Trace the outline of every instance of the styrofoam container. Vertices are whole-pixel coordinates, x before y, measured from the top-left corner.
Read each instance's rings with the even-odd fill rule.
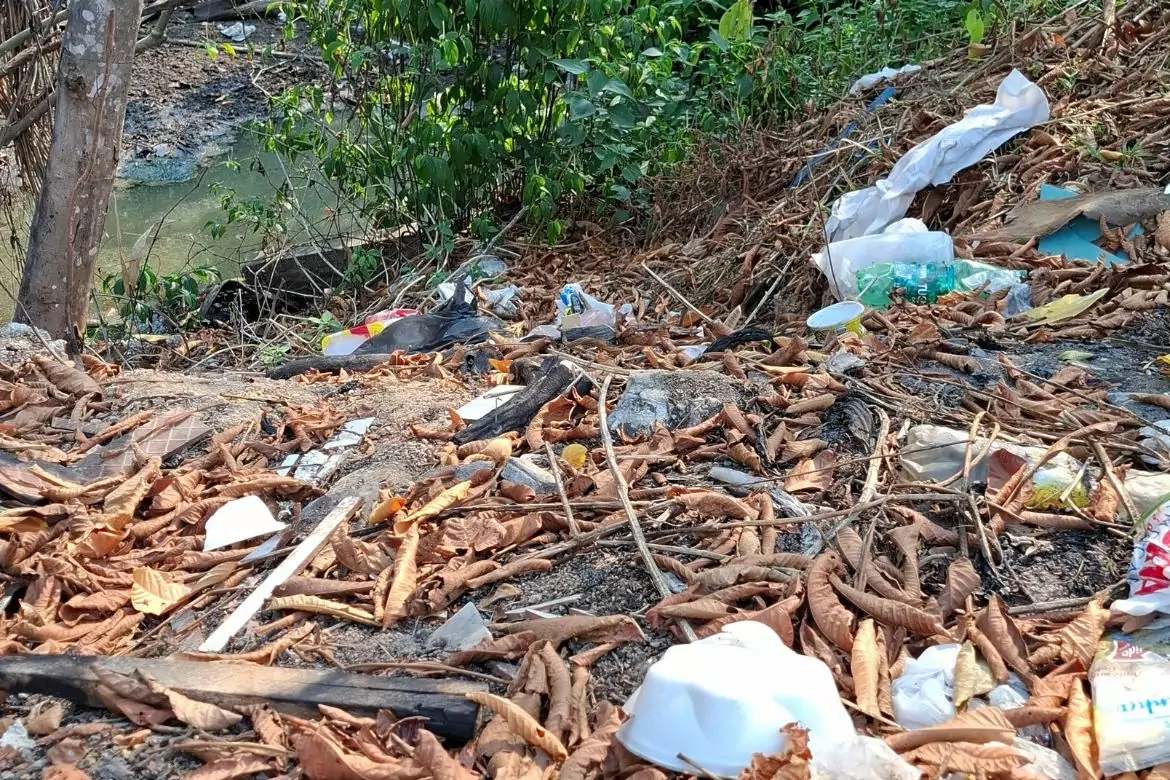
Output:
[[[750,764],[752,753],[774,754],[784,749],[786,740],[781,731],[785,725],[798,722],[809,729],[810,746],[815,756],[818,744],[824,746],[855,737],[855,727],[840,701],[830,670],[821,661],[795,653],[765,624],[745,620],[726,626],[720,634],[686,645],[673,646],[650,668],[642,685],[624,705],[630,719],[618,730],[617,739],[632,753],[665,768],[681,772],[693,772],[696,767],[679,758],[680,753],[702,768],[722,776],[734,776]]]

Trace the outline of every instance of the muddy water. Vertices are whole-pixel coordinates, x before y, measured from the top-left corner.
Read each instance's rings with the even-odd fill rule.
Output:
[[[357,223],[329,189],[319,183],[320,173],[306,162],[289,171],[275,155],[260,152],[253,138],[245,133],[226,156],[216,158],[199,170],[197,179],[181,183],[130,185],[120,180],[111,198],[104,241],[100,253],[94,288],[100,293],[102,278],[118,272],[143,232],[158,230],[146,260],[160,275],[202,266],[214,266],[225,278],[237,272],[241,262],[262,246],[265,238],[243,219],[227,226],[221,198],[230,188],[239,200],[257,199],[270,205],[278,188],[287,181],[300,209],[283,211],[288,233],[274,237],[277,242],[303,243],[312,240],[326,240],[355,231]],[[22,260],[35,203],[29,199],[17,204],[19,248],[4,240],[0,246],[0,322],[11,319],[15,306],[12,296],[18,288]],[[227,231],[217,241],[206,227],[210,221],[224,223]],[[108,309],[110,300],[100,299],[101,309]]]

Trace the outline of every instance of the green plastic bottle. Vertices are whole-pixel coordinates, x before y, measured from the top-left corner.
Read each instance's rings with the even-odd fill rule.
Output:
[[[933,303],[941,296],[955,289],[955,266],[951,263],[928,263],[924,264],[902,263],[880,263],[861,270],[857,274],[861,302],[870,308],[883,308],[889,306],[893,292],[901,289],[904,300],[913,303]]]

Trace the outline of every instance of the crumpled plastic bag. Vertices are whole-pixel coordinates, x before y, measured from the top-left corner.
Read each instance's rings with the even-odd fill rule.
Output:
[[[1093,723],[1101,767],[1105,775],[1117,775],[1128,771],[1133,772],[1170,761],[1170,666],[1170,620],[1160,617],[1145,628],[1130,634],[1115,633],[1102,641],[1089,671],[1089,679],[1092,687]]]
[[[946,232],[930,231],[920,219],[906,217],[888,226],[878,235],[861,236],[831,243],[823,251],[812,256],[813,262],[826,277],[833,295],[840,300],[856,299],[860,292],[857,276],[859,272],[876,264],[897,262],[919,264],[951,262],[954,258],[953,239]]]
[[[1141,617],[1157,612],[1170,614],[1170,496],[1145,517],[1144,536],[1135,543],[1127,578],[1130,597],[1113,602],[1111,610],[1136,617]]]
[[[922,773],[899,756],[882,740],[871,737],[856,736],[815,752],[810,762],[811,776],[814,780],[919,780]]]
[[[896,69],[885,67],[876,72],[865,75],[857,79],[849,89],[849,95],[855,95],[862,91],[888,80],[895,78],[900,75],[918,72],[922,70],[921,65],[908,64]]]
[[[999,86],[995,102],[978,106],[968,112],[963,118],[912,149],[896,164],[887,178],[880,180],[872,187],[846,194],[836,201],[826,225],[826,235],[830,242],[879,233],[888,225],[904,217],[916,193],[928,186],[949,182],[956,173],[978,162],[1016,134],[1047,121],[1050,115],[1049,103],[1043,91],[1014,68]]]
[[[409,353],[429,352],[457,343],[471,343],[484,340],[488,334],[502,328],[502,323],[494,317],[479,315],[477,299],[467,300],[465,283],[460,280],[453,295],[430,313],[411,316],[394,322],[359,346],[352,354],[375,354],[402,351]]]

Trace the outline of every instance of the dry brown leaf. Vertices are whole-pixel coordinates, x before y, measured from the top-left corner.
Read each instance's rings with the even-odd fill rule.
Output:
[[[572,684],[569,670],[551,643],[546,642],[541,644],[539,651],[547,675],[549,694],[548,713],[545,723],[547,730],[562,740],[567,732],[570,724],[570,712],[572,696]]]
[[[432,733],[424,729],[420,733],[413,757],[416,762],[429,772],[433,780],[475,780],[479,777],[478,773],[471,772],[450,756]]]
[[[377,575],[388,566],[392,564],[392,558],[383,551],[376,543],[351,539],[345,528],[341,528],[331,539],[331,547],[339,563],[351,571],[360,574]]]
[[[834,468],[836,461],[836,453],[832,450],[823,450],[813,458],[801,460],[794,466],[785,479],[785,490],[789,492],[797,492],[805,490],[825,491],[832,485]]]
[[[162,615],[179,603],[191,592],[191,587],[171,580],[168,575],[148,567],[138,567],[132,573],[132,583],[130,593],[130,603],[139,612],[152,615]]]
[[[538,641],[539,637],[534,632],[526,631],[494,639],[486,640],[473,648],[452,654],[447,660],[448,664],[454,666],[463,666],[475,662],[490,660],[514,659],[523,655],[534,642]]]
[[[884,737],[886,742],[894,751],[901,753],[915,749],[927,744],[939,742],[956,742],[975,743],[1000,742],[1009,743],[1014,739],[1015,729],[1002,711],[995,707],[987,706],[961,713],[943,723],[934,726],[906,731]]]
[[[973,357],[961,355],[957,355],[936,351],[930,354],[930,357],[942,364],[950,368],[972,374],[978,373],[982,370],[979,362]]]
[[[903,627],[913,632],[928,636],[936,635],[945,637],[949,635],[937,617],[930,613],[903,603],[862,592],[846,584],[833,574],[829,578],[833,587],[858,608],[885,624]]]
[[[593,731],[563,764],[557,780],[585,780],[593,775],[591,773],[605,761],[611,750],[614,736],[621,724],[620,716],[618,710],[608,702],[603,701],[598,704],[597,722]]]
[[[1121,500],[1110,479],[1102,478],[1099,482],[1085,511],[1096,520],[1104,522],[1112,522],[1116,520]],[[1119,482],[1124,476],[1118,476]]]
[[[417,587],[417,563],[416,558],[419,542],[419,533],[417,525],[412,524],[406,527],[405,534],[395,557],[393,578],[387,597],[382,625],[383,630],[407,614],[407,602]]]
[[[484,692],[471,692],[465,694],[466,698],[488,709],[505,719],[512,731],[532,746],[542,749],[552,758],[557,761],[565,759],[569,754],[559,739],[541,726],[534,718],[510,700]]]
[[[268,600],[265,608],[271,611],[297,611],[328,615],[334,617],[350,620],[367,625],[377,625],[377,621],[372,613],[352,605],[344,604],[315,596],[301,595],[274,597]]]
[[[853,614],[840,603],[830,581],[831,576],[842,567],[839,559],[833,552],[826,552],[817,557],[809,568],[807,577],[809,610],[819,629],[838,647],[847,652],[851,652],[853,643],[852,627],[853,623]]]
[[[902,755],[903,759],[915,764],[920,763],[933,765],[942,770],[949,770],[978,775],[1005,774],[1029,764],[1029,759],[1017,750],[1006,745],[995,745],[959,742],[932,742]]]
[[[859,709],[872,717],[880,717],[880,711],[878,703],[879,673],[879,664],[876,627],[872,619],[860,620],[851,651],[851,673],[853,677],[856,702]]]
[[[1008,613],[1006,606],[998,594],[993,594],[986,608],[980,613],[976,624],[978,629],[992,644],[1009,667],[1026,678],[1032,677],[1032,671],[1026,659],[1027,651],[1022,634]]]
[[[44,768],[39,780],[91,780],[91,776],[73,765],[54,765]]]
[[[968,558],[961,556],[956,558],[948,565],[945,583],[938,597],[938,605],[944,621],[964,604],[966,600],[981,584],[979,576],[971,562]]]
[[[140,671],[138,675],[154,693],[165,697],[176,718],[182,722],[204,731],[213,732],[224,730],[233,726],[241,721],[243,716],[210,703],[195,700],[158,683]]]
[[[402,762],[377,762],[364,755],[347,751],[321,731],[300,734],[293,740],[298,762],[306,777],[312,780],[406,780],[424,776],[412,770],[413,765]]]
[[[509,633],[530,633],[538,639],[546,639],[556,647],[570,639],[575,639],[580,642],[622,642],[645,641],[646,637],[634,619],[627,615],[592,616],[588,615],[572,615],[564,617],[518,621],[501,628]]]
[[[1062,660],[1079,662],[1086,670],[1091,664],[1106,624],[1110,617],[1110,610],[1104,608],[1099,601],[1094,600],[1089,602],[1081,614],[1057,633],[1060,644],[1060,653]]]
[[[53,385],[66,394],[77,396],[91,394],[101,397],[102,393],[100,385],[86,372],[45,355],[37,354],[32,357],[37,365]]]
[[[31,709],[29,715],[23,718],[25,728],[28,733],[35,736],[44,736],[55,732],[59,727],[64,714],[64,706],[60,702],[46,699],[38,702]]]
[[[786,745],[783,752],[769,757],[759,753],[753,755],[749,766],[742,771],[738,780],[809,780],[811,773],[810,761],[813,756],[808,748],[808,730],[794,723],[783,726],[783,732],[786,738]]]
[[[272,759],[246,755],[213,761],[186,775],[184,780],[236,780],[240,778],[250,777],[258,773],[276,771]]]
[[[1071,685],[1068,705],[1063,725],[1064,735],[1074,758],[1079,780],[1094,780],[1102,775],[1098,759],[1098,748],[1094,733],[1092,704],[1085,692],[1081,680],[1074,679]]]
[[[672,501],[680,505],[686,510],[695,512],[701,515],[720,518],[732,518],[741,520],[757,518],[756,511],[745,503],[727,495],[705,491],[697,491],[676,494],[671,497]]]

